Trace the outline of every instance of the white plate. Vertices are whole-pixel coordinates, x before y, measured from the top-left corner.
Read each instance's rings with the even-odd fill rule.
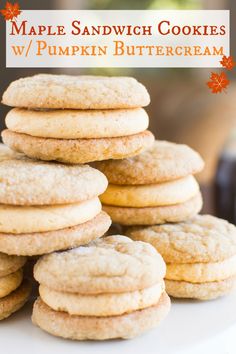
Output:
[[[101,342],[78,342],[60,339],[52,336],[44,332],[31,324],[30,315],[32,306],[28,305],[20,311],[0,323],[0,353],[9,354],[69,354],[80,353],[84,354],[97,353],[109,354],[120,353],[124,354],[139,353],[145,354],[154,353],[162,354],[193,353],[194,348],[210,340],[214,346],[214,354],[223,353],[236,353],[236,292],[230,295],[213,301],[204,302],[192,301],[181,301],[173,300],[171,312],[159,327],[137,338],[130,340],[116,340]],[[233,344],[227,350],[222,351],[220,340],[222,333],[230,332],[230,328],[234,330],[231,335]],[[205,354],[202,348],[197,353]],[[206,353],[211,354],[213,346],[211,350],[207,349]],[[228,337],[226,342],[229,343]]]

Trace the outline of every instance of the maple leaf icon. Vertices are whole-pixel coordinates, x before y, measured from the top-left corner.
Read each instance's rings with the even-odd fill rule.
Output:
[[[7,1],[4,9],[0,10],[1,15],[2,14],[6,21],[14,21],[21,12],[20,8],[18,3],[11,4],[11,3]]]
[[[224,55],[221,61],[220,62],[222,66],[223,67],[229,70],[232,70],[236,64],[234,61],[233,56],[228,56],[228,57]]]
[[[228,86],[230,82],[229,81],[226,74],[223,72],[219,74],[212,72],[210,77],[210,81],[207,82],[207,86],[211,89],[212,93],[220,93],[225,90]]]

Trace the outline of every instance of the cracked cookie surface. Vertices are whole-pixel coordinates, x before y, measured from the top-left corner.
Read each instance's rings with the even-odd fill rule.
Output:
[[[34,76],[19,79],[11,83],[4,93],[2,99],[2,103],[6,105],[15,107],[38,108],[43,109],[47,108],[62,109],[112,109],[140,107],[148,105],[150,101],[149,95],[145,87],[135,79],[131,77],[115,77],[93,76],[80,76],[39,74]]]
[[[108,179],[109,183],[115,184],[128,185],[149,184],[153,184],[172,180],[184,177],[191,174],[194,174],[201,171],[204,166],[204,162],[198,153],[186,145],[172,143],[170,142],[156,140],[150,148],[136,156],[121,160],[112,161],[112,160],[103,161],[94,163],[94,166],[104,173]]]
[[[167,224],[142,227],[133,227],[126,229],[126,235],[130,236],[133,240],[138,240],[151,243],[160,253],[167,263],[186,263],[209,262],[217,262],[231,257],[236,254],[236,227],[225,220],[209,215],[198,215],[189,220],[176,224]]]
[[[109,236],[91,242],[87,245],[76,248],[69,251],[56,253],[44,256],[36,263],[34,270],[34,276],[39,283],[58,291],[71,292],[78,292],[82,294],[95,294],[133,291],[151,286],[162,280],[165,274],[166,269],[165,264],[162,258],[151,245],[141,242],[134,242],[130,239],[124,236]]]

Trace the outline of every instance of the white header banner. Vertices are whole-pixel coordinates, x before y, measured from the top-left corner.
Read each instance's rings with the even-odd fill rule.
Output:
[[[220,61],[223,55],[230,56],[230,36],[229,11],[223,10],[196,10],[192,11],[184,10],[108,10],[104,11],[96,10],[23,10],[14,23],[7,20],[6,29],[6,67],[13,67],[145,67],[221,67]]]

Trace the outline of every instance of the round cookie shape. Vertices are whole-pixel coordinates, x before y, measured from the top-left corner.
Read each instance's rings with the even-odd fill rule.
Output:
[[[99,171],[94,169],[87,165],[72,166],[55,163],[49,163],[30,159],[21,154],[15,152],[0,143],[0,173],[1,177],[0,184],[0,203],[14,205],[51,205],[81,202],[92,198],[104,192],[107,186],[107,178]]]
[[[0,320],[2,320],[8,317],[13,313],[20,309],[27,301],[30,295],[31,291],[31,284],[26,280],[24,280],[22,284],[13,292],[3,298],[0,299]]]
[[[178,298],[188,298],[202,300],[210,300],[226,295],[236,288],[236,276],[233,276],[224,280],[212,282],[198,283],[194,283],[182,281],[165,280],[166,288],[167,293],[171,296]]]
[[[90,294],[113,293],[140,290],[151,286],[162,280],[164,277],[166,269],[163,259],[151,245],[141,242],[135,242],[124,236],[109,236],[104,238],[96,240],[86,246],[82,246],[69,251],[47,255],[38,260],[34,268],[34,277],[39,283],[44,285],[57,291],[85,294]]]
[[[147,185],[136,185],[138,186],[130,185],[119,185],[109,184],[107,189],[100,197],[101,202],[104,204],[119,206],[124,207],[150,207],[172,205],[186,202],[187,201],[195,196],[199,193],[199,186],[195,178],[191,175],[172,181],[155,184]]]
[[[139,155],[125,159],[116,161],[110,160],[98,162],[94,162],[94,166],[105,174],[108,179],[109,183],[123,185],[153,184],[172,180],[184,177],[191,174],[194,174],[201,171],[204,166],[204,162],[198,153],[186,145],[172,143],[170,142],[156,140],[151,147]]]
[[[0,277],[3,277],[15,272],[19,269],[23,267],[26,262],[26,258],[24,257],[19,257],[15,255],[10,255],[3,253],[0,252]]]
[[[103,210],[108,213],[114,223],[116,223],[129,226],[134,225],[149,225],[162,224],[170,222],[180,222],[190,218],[199,213],[202,207],[202,199],[200,191],[197,195],[183,203],[173,205],[152,207],[122,207],[114,206],[103,204]]]
[[[69,313],[70,315],[89,316],[99,316],[99,317],[120,315],[155,305],[159,300],[165,288],[164,281],[162,281],[148,288],[131,292],[108,294],[84,295],[76,293],[66,293],[56,291],[42,285],[39,288],[40,297],[48,306],[56,311],[63,311]]]
[[[55,311],[48,306],[39,298],[38,298],[34,304],[32,319],[33,323],[52,335],[77,340],[102,340],[120,338],[132,338],[158,325],[160,321],[166,317],[170,309],[170,300],[167,294],[164,292],[156,305],[140,310],[118,316],[97,317],[89,316],[72,316],[65,312]]]
[[[47,138],[70,139],[79,139],[119,137],[140,133],[148,128],[149,120],[148,116],[144,109],[140,108],[130,109],[108,110],[30,110],[17,108],[13,108],[6,116],[6,124],[7,128],[14,132],[23,133],[33,136]]]
[[[92,219],[101,212],[101,203],[97,197],[80,203],[44,206],[28,206],[0,205],[0,217],[1,221],[0,230],[1,233],[11,233],[16,234],[29,233],[53,231],[62,229],[85,223],[86,222]]]
[[[209,215],[198,215],[189,220],[176,224],[167,224],[142,227],[143,226],[131,227],[126,230],[126,234],[134,240],[139,240],[151,243],[163,257],[166,263],[184,263],[215,262],[222,261],[235,255],[236,253],[236,227],[225,220]]]
[[[109,159],[119,159],[139,154],[148,148],[153,144],[154,138],[153,134],[150,131],[146,130],[140,133],[122,137],[90,139],[59,139],[34,137],[26,134],[13,132],[7,129],[2,132],[3,142],[15,151],[24,153],[27,157],[48,161],[56,161],[73,164],[79,164]]]
[[[19,287],[22,281],[23,277],[23,271],[24,270],[20,269],[15,272],[3,277],[0,277],[0,299],[6,296],[12,292],[17,288]]]
[[[33,256],[47,254],[55,251],[64,250],[80,246],[86,244],[95,239],[104,235],[111,225],[111,221],[109,216],[105,212],[101,212],[94,218],[84,223],[75,226],[54,231],[34,233],[18,234],[6,234],[0,233],[0,250],[8,254],[14,255]]]
[[[145,87],[135,79],[131,77],[115,77],[93,76],[79,76],[61,75],[40,74],[33,76],[19,79],[11,83],[4,93],[2,99],[2,103],[6,105],[16,107],[52,109],[106,109],[129,108],[140,107],[148,105],[150,101],[149,95]]]

